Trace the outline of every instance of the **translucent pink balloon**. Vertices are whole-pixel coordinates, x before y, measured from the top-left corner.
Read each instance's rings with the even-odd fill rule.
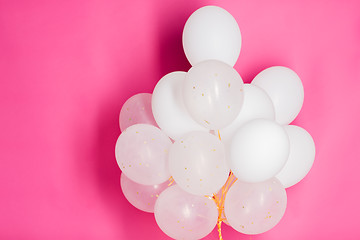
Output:
[[[115,154],[117,162],[120,168],[127,177],[140,184],[149,185],[161,184],[171,177],[168,168],[168,155],[169,149],[172,144],[171,140],[158,128],[154,126],[146,124],[137,124],[129,127],[120,135],[117,141],[115,149]]]
[[[221,141],[215,136],[209,133],[199,131],[197,132],[190,132],[175,142],[170,149],[169,158],[169,170],[176,183],[183,189],[189,193],[202,196],[205,195],[212,195],[217,192],[225,183],[229,175],[230,170],[225,159],[225,150]]]
[[[148,93],[141,93],[132,96],[125,102],[120,112],[119,120],[120,126],[121,131],[124,131],[128,127],[135,124],[143,123],[152,125],[157,127],[157,125],[153,116],[151,105],[152,94]]]
[[[184,191],[179,186],[175,185],[168,188],[161,193],[155,204],[155,218],[157,223],[163,232],[174,239],[182,239],[193,240],[202,238],[209,234],[216,225],[218,216],[217,206],[213,200],[204,196],[198,196],[190,194]]]
[[[285,212],[287,201],[286,191],[280,182],[275,178],[274,178],[267,181],[259,183],[246,183],[238,181],[230,188],[227,194],[224,207],[225,209],[225,214],[230,225],[236,230],[245,234],[259,234],[267,231],[274,227],[281,219]]]
[[[165,190],[170,182],[168,181],[160,184],[152,185],[145,185],[139,184],[129,179],[126,175],[122,173],[120,182],[123,193],[126,198],[132,205],[140,210],[151,213],[155,212],[154,211],[154,207],[155,203],[161,192]]]
[[[243,102],[243,80],[235,69],[225,63],[215,60],[207,60],[194,65],[187,73],[185,78],[183,92],[183,97],[185,105],[189,113],[194,120],[206,128],[212,130],[221,129],[225,127],[235,120],[241,109]]]

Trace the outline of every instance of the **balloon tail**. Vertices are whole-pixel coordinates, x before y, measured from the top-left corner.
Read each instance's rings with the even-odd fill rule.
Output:
[[[219,240],[223,240],[222,235],[221,229],[222,221],[218,221],[217,226],[218,226]]]
[[[222,232],[221,227],[223,221],[227,219],[226,218],[224,214],[223,216],[224,206],[226,195],[229,189],[237,179],[236,178],[233,174],[234,173],[230,172],[229,176],[226,182],[222,188],[221,189],[221,193],[220,198],[218,194],[214,194],[213,197],[212,197],[216,204],[218,209],[218,217],[217,224],[219,236],[219,240],[223,240],[222,236]]]
[[[174,182],[174,180],[172,176],[171,176],[168,181],[169,181],[168,187],[172,185]]]
[[[231,171],[230,170],[229,176],[226,182],[222,188],[221,189],[221,193],[220,198],[218,194],[214,194],[213,197],[212,197],[216,204],[218,209],[218,217],[217,224],[219,236],[219,240],[223,240],[221,226],[223,221],[227,219],[226,218],[225,215],[223,215],[225,199],[228,191],[231,186],[235,183],[237,179]],[[221,141],[220,131],[218,129],[218,137]]]

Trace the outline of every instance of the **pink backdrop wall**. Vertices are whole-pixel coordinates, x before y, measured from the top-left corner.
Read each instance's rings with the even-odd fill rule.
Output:
[[[235,67],[247,83],[259,72],[269,66],[284,65],[296,71],[302,79],[305,90],[304,106],[294,123],[310,131],[315,140],[317,153],[313,169],[302,182],[288,190],[288,208],[281,223],[268,233],[251,237],[238,233],[228,227],[223,227],[224,240],[235,239],[360,239],[359,217],[360,149],[360,1],[290,1],[282,0],[260,1],[170,1],[162,0],[140,1],[103,0],[19,1],[0,0],[0,239],[168,239],[158,228],[152,215],[138,211],[125,200],[119,185],[120,172],[114,157],[114,145],[119,134],[118,115],[122,104],[133,94],[152,91],[156,83],[164,74],[176,70],[188,70],[189,66],[183,52],[181,42],[182,28],[188,16],[200,6],[215,4],[225,8],[236,18],[242,31],[243,43],[240,57]],[[215,231],[205,239],[218,239]]]

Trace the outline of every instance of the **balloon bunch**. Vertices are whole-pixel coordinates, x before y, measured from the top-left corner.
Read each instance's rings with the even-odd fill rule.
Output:
[[[224,9],[213,6],[206,6],[195,11],[186,22],[183,33],[183,45],[185,53],[192,67],[188,72],[173,72],[166,75],[158,82],[152,94],[144,93],[135,95],[126,101],[120,112],[120,127],[122,132],[117,141],[115,151],[117,162],[122,171],[121,180],[122,191],[130,203],[141,210],[154,213],[156,221],[165,234],[176,239],[199,239],[205,237],[217,224],[221,240],[221,223],[225,222],[239,232],[247,234],[258,234],[270,230],[281,220],[286,208],[287,198],[285,189],[299,182],[309,171],[314,161],[315,151],[313,139],[303,128],[289,124],[294,120],[302,107],[304,95],[302,83],[297,74],[288,68],[278,66],[265,69],[256,76],[250,84],[244,84],[241,77],[233,67],[239,55],[241,46],[241,34],[235,19]]]

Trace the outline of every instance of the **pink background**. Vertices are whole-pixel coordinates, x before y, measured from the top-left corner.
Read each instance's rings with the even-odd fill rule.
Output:
[[[225,8],[236,18],[242,31],[243,43],[240,57],[235,67],[247,83],[259,72],[270,65],[285,65],[296,71],[302,79],[305,90],[304,105],[295,123],[309,131],[315,140],[317,151],[316,159],[312,170],[302,182],[288,190],[288,207],[283,219],[277,227],[265,234],[249,237],[236,232],[228,227],[223,228],[224,239],[360,239],[359,217],[360,149],[360,1],[289,1],[285,0],[259,1],[171,1],[167,0],[135,1],[107,0],[17,1],[0,0],[0,239],[168,239],[157,227],[153,215],[138,211],[125,200],[119,185],[120,172],[114,157],[114,145],[119,134],[118,115],[122,105],[133,94],[152,91],[157,81],[165,74],[175,70],[188,70],[189,66],[182,50],[181,36],[184,23],[191,13],[201,6],[215,4]],[[215,231],[205,239],[218,239]]]

